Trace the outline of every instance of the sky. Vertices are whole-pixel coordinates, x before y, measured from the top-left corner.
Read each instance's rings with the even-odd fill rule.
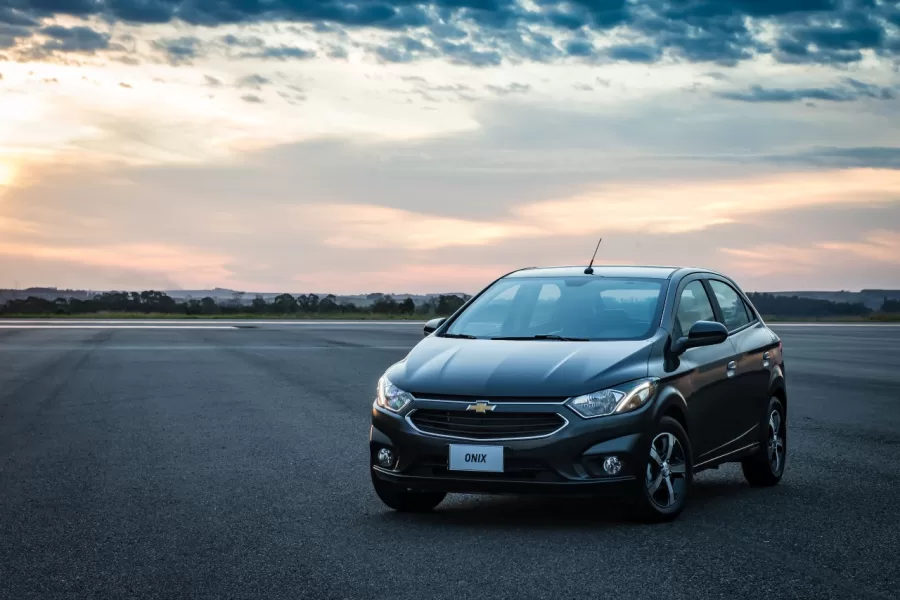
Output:
[[[221,287],[262,293],[474,292],[517,267],[585,264],[602,236],[597,263],[684,265],[725,271],[748,291],[900,289],[900,2],[869,0],[190,0],[0,0],[0,288],[36,286],[87,289],[191,289]]]

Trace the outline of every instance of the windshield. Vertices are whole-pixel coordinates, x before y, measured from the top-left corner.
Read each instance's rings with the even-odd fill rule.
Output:
[[[662,297],[665,291],[666,280],[634,278],[583,277],[512,278],[500,280],[475,300],[441,335],[449,337],[465,337],[515,339],[632,340],[645,338],[655,331]]]

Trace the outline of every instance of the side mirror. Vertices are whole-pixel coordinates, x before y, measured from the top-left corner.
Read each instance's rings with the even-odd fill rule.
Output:
[[[436,318],[431,320],[427,321],[424,327],[424,336],[426,337],[435,331],[447,318]]]
[[[682,337],[672,343],[671,350],[674,354],[679,355],[690,348],[720,344],[727,340],[728,336],[727,328],[722,324],[718,322],[708,321],[698,321],[691,328],[687,337]]]

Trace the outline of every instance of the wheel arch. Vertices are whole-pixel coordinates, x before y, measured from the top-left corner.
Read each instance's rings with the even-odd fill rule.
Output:
[[[672,387],[663,387],[659,395],[655,415],[657,421],[666,416],[673,418],[680,423],[690,439],[691,428],[688,417],[688,409],[687,404],[684,398],[678,390]]]
[[[786,413],[788,408],[788,401],[786,389],[786,384],[784,376],[781,370],[777,368],[773,372],[769,387],[769,397],[773,396],[779,399],[783,406]]]

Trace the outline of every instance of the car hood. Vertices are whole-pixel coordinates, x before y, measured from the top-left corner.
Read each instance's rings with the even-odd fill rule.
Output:
[[[587,393],[647,375],[649,354],[654,340],[585,342],[480,340],[456,339],[431,336],[421,341],[404,359],[390,368],[386,375],[396,386],[421,396],[430,394],[439,395],[495,397],[565,397]]]

